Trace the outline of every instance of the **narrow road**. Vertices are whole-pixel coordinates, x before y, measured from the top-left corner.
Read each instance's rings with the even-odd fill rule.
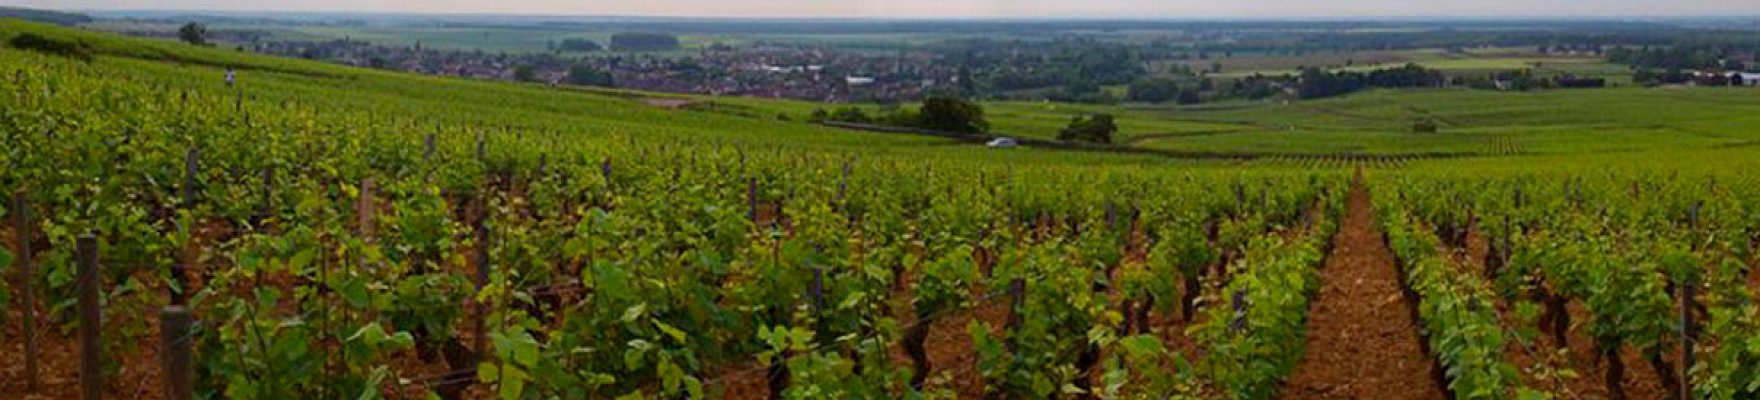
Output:
[[[1282,391],[1284,399],[1367,399],[1390,400],[1413,399],[1445,399],[1445,393],[1433,377],[1434,365],[1421,346],[1420,328],[1404,295],[1394,258],[1375,223],[1368,192],[1360,174],[1350,189],[1348,209],[1333,243],[1333,250],[1322,271],[1320,292],[1309,313],[1308,332],[1304,357]]]

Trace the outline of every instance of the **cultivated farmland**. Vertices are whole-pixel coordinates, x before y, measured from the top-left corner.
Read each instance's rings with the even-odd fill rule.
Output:
[[[709,105],[671,111],[642,103],[650,94],[421,77],[0,20],[0,40],[29,33],[79,45],[91,58],[0,48],[1,169],[0,286],[0,389],[23,398],[290,398],[489,399],[706,398],[1113,398],[1146,399],[1405,398],[1508,399],[1750,399],[1760,394],[1759,205],[1757,90],[1718,89],[1504,92],[1439,90],[1368,91],[1327,100],[1147,107],[990,103],[997,129],[1043,137],[1083,109],[1118,113],[1130,146],[1251,154],[1216,161],[1097,151],[983,148],[941,138],[846,131],[798,121],[819,103],[683,96]],[[1437,133],[1411,133],[1417,119],[1438,121]]]

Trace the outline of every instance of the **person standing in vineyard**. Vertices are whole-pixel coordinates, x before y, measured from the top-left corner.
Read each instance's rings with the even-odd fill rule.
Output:
[[[235,84],[236,80],[236,71],[231,68],[227,68],[225,72],[225,83],[228,88],[232,88]]]

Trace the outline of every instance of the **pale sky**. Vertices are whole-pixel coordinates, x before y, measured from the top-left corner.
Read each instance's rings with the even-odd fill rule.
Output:
[[[1579,16],[1678,16],[1755,15],[1757,8],[1739,5],[1751,0],[762,0],[259,0],[0,0],[0,4],[27,7],[72,10],[300,11],[337,11],[415,13],[460,13],[729,17],[856,17],[881,18],[1123,18],[1146,19],[1167,18],[1294,18],[1431,16],[1442,17],[1522,16],[1535,17]]]

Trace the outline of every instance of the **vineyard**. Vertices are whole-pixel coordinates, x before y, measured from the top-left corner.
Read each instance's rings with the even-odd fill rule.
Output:
[[[998,152],[925,138],[872,135],[717,113],[660,110],[601,93],[407,76],[0,21],[0,38],[26,32],[82,42],[96,60],[0,48],[0,137],[4,144],[0,245],[0,389],[26,398],[428,399],[749,398],[1025,398],[1290,399],[1331,379],[1361,379],[1309,350],[1349,346],[1350,312],[1332,313],[1365,290],[1340,276],[1387,278],[1372,307],[1404,316],[1396,330],[1429,399],[1750,399],[1760,395],[1760,274],[1755,271],[1760,234],[1760,183],[1739,172],[1755,167],[1753,150],[1737,146],[1641,155],[1567,155],[1468,159],[1276,158],[1252,162],[1177,161],[1148,156],[1027,150]],[[1498,151],[1522,140],[1499,136]]]

